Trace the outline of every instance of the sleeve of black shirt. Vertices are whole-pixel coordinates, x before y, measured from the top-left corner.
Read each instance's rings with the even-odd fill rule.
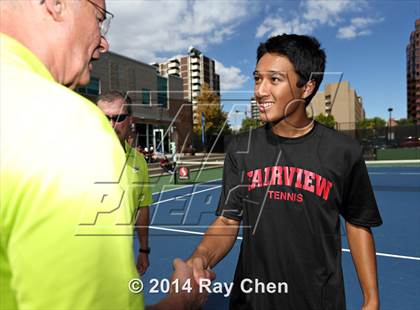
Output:
[[[344,199],[340,209],[340,213],[349,223],[360,226],[371,227],[382,225],[382,221],[370,181],[366,165],[361,152],[358,158],[352,167],[345,183],[344,190]]]
[[[223,171],[222,190],[217,210],[216,211],[216,215],[239,221],[242,221],[242,213],[243,185],[241,181],[242,179],[242,170],[237,158],[237,139],[234,139],[229,146],[225,158]]]

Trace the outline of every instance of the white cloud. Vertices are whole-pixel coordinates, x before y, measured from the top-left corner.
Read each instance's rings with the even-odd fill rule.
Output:
[[[309,23],[302,22],[300,18],[298,17],[288,21],[284,20],[282,17],[276,16],[278,17],[272,17],[266,18],[262,24],[258,27],[256,37],[260,38],[267,34],[269,38],[270,37],[276,35],[280,35],[284,33],[309,34],[313,32],[313,26]]]
[[[305,20],[318,22],[320,25],[327,24],[332,26],[334,25],[342,20],[342,14],[347,13],[354,11],[359,11],[361,8],[366,6],[367,2],[364,0],[354,0],[350,1],[342,0],[337,0],[319,1],[310,0],[302,3],[301,7],[304,8],[304,12],[303,17]]]
[[[326,1],[320,0],[303,0],[298,5],[299,15],[287,17],[284,10],[268,16],[257,29],[256,34],[257,39],[265,36],[269,37],[275,35],[286,33],[307,34],[312,34],[318,28],[322,26],[336,27],[338,25],[343,23],[350,14],[358,13],[369,6],[367,0],[355,0],[351,1],[341,0],[330,0]],[[382,21],[382,19],[377,20],[367,17],[352,18],[351,25],[339,28],[337,38],[347,38],[370,34],[371,32],[367,27],[379,21]]]
[[[352,39],[359,36],[365,36],[371,34],[371,30],[367,29],[367,27],[373,24],[378,23],[383,21],[382,17],[381,19],[365,18],[358,17],[352,19],[350,25],[342,27],[339,28],[337,32],[337,37],[341,39]]]
[[[382,19],[377,20],[372,18],[368,18],[356,17],[358,18],[353,18],[351,21],[352,25],[356,26],[357,27],[365,27],[378,22],[382,21]]]
[[[215,59],[216,71],[220,76],[220,81],[221,91],[225,91],[241,89],[249,78],[249,77],[243,75],[240,69],[234,66],[226,67],[221,63]]]
[[[165,1],[120,0],[108,2],[108,9],[116,15],[111,24],[109,35],[111,50],[145,62],[152,62],[174,53],[186,53],[188,46],[193,45],[203,51],[209,44],[219,44],[233,36],[237,27],[255,11],[255,3],[251,1],[211,1],[189,0]]]

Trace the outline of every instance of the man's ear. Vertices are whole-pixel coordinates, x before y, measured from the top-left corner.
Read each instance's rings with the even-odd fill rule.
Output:
[[[304,87],[304,94],[303,92],[302,98],[305,99],[311,95],[313,93],[316,86],[316,82],[313,80],[311,80],[307,82]]]
[[[64,4],[63,1],[65,0],[44,0],[43,3],[47,11],[54,21],[58,21],[58,22],[62,21],[63,17]]]

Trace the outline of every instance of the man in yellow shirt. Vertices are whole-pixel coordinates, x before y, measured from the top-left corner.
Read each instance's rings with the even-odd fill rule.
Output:
[[[119,177],[125,163],[125,154],[111,126],[99,109],[93,104],[69,89],[88,82],[93,61],[109,48],[105,37],[112,15],[105,8],[104,0],[35,0],[31,1],[0,1],[0,181],[0,309],[144,309],[143,295],[131,293],[128,288],[130,280],[139,276],[133,263],[131,218],[135,210],[122,198],[127,190],[128,180]],[[204,299],[195,288],[191,293],[170,294],[155,308],[160,309],[179,309],[199,305]],[[174,276],[184,281],[191,276],[191,269],[178,259]]]
[[[117,91],[112,91],[105,94],[101,94],[97,99],[97,105],[104,113],[109,120],[121,143],[126,153],[127,161],[123,171],[129,181],[129,200],[132,205],[139,208],[136,219],[136,225],[140,246],[139,255],[137,261],[137,270],[142,275],[145,273],[149,265],[149,261],[148,257],[150,250],[148,239],[149,213],[149,205],[153,202],[150,187],[148,172],[148,167],[143,155],[138,152],[127,140],[131,131],[132,117],[132,103],[131,98]]]

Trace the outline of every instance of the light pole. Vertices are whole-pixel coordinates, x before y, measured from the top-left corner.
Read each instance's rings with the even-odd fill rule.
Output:
[[[389,115],[388,130],[388,141],[392,140],[392,136],[391,121],[392,114],[393,108],[389,107],[391,108],[388,108]]]

